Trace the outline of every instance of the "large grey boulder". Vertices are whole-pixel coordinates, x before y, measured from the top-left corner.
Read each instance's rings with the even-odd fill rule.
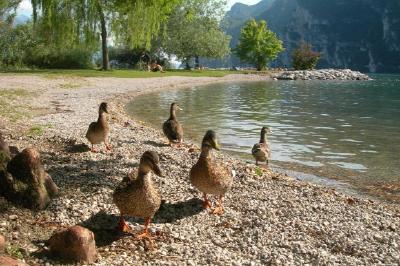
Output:
[[[7,161],[0,161],[0,193],[9,200],[23,205],[28,208],[35,209],[44,209],[50,202],[51,198],[57,195],[58,191],[58,187],[54,183],[51,177],[45,171],[42,165],[39,152],[32,148],[27,148],[13,158],[7,163]]]

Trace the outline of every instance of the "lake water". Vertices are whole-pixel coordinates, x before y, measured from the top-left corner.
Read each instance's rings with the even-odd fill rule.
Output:
[[[217,132],[224,150],[249,161],[253,159],[250,153],[252,145],[258,141],[260,128],[265,125],[270,127],[272,131],[268,138],[272,148],[272,167],[282,171],[288,171],[299,178],[355,190],[359,193],[394,201],[400,201],[400,75],[376,75],[373,81],[275,81],[217,84],[140,96],[127,106],[128,113],[137,118],[146,121],[158,129],[169,114],[169,104],[176,101],[184,110],[178,113],[178,118],[184,126],[185,136],[199,143],[207,129],[212,129]]]

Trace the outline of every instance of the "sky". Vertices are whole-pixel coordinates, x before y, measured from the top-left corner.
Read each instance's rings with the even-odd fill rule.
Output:
[[[32,11],[31,1],[29,0],[23,0],[19,6],[18,9],[18,13],[23,14],[29,16],[31,15]],[[227,9],[230,9],[231,6],[236,3],[239,2],[249,5],[252,5],[257,3],[261,1],[259,0],[228,0],[227,3]]]

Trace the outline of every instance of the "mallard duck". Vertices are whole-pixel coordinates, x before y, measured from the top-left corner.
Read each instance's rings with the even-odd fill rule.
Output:
[[[211,194],[218,195],[219,197],[216,208],[211,212],[214,214],[223,214],[223,198],[225,194],[231,187],[234,179],[224,166],[215,162],[212,157],[211,150],[214,149],[218,150],[220,149],[215,132],[211,130],[208,130],[205,135],[202,141],[200,157],[195,165],[190,169],[190,180],[193,186],[200,190],[203,194],[204,199],[203,204],[203,208],[211,208],[211,204],[207,197],[207,194]]]
[[[261,134],[259,143],[254,144],[253,148],[252,149],[252,154],[256,161],[256,165],[258,165],[258,162],[264,162],[268,165],[271,152],[266,136],[267,133],[271,133],[271,131],[269,127],[263,127],[261,130]]]
[[[170,117],[163,124],[163,131],[168,139],[171,146],[174,143],[178,143],[178,144],[182,143],[183,139],[183,129],[181,125],[178,121],[176,117],[176,111],[178,110],[182,110],[176,103],[172,103],[170,107]]]
[[[94,144],[99,144],[103,142],[104,142],[107,150],[111,150],[111,146],[108,142],[109,132],[110,132],[109,125],[107,118],[108,110],[108,105],[105,101],[100,104],[99,111],[99,116],[97,121],[90,124],[86,134],[86,138],[88,139],[92,146],[91,149],[92,152],[97,152],[94,148]]]
[[[161,203],[161,198],[157,189],[153,184],[151,176],[151,171],[157,175],[162,176],[161,171],[158,165],[159,158],[156,152],[151,151],[147,151],[141,156],[137,177],[122,182],[116,189],[113,194],[113,200],[120,212],[119,229],[125,232],[130,231],[129,226],[125,223],[124,216],[125,215],[133,216],[145,219],[145,227],[143,233],[137,236],[140,238],[151,236],[148,230],[151,220],[156,212],[159,208]]]

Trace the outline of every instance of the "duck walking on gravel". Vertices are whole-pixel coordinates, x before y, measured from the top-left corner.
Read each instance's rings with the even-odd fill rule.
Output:
[[[271,131],[269,127],[262,127],[261,132],[260,139],[259,143],[254,144],[253,148],[252,149],[252,154],[256,161],[256,165],[258,165],[258,162],[266,162],[267,166],[268,165],[270,156],[271,155],[271,151],[266,137],[267,133],[271,133]]]
[[[161,203],[161,198],[159,193],[153,183],[151,176],[151,172],[153,172],[160,177],[162,176],[161,171],[158,165],[159,159],[157,153],[150,151],[146,151],[142,156],[140,160],[138,172],[136,179],[121,183],[116,189],[113,194],[113,200],[120,212],[119,230],[125,232],[130,232],[130,227],[125,222],[124,215],[128,215],[145,219],[145,227],[143,233],[137,236],[139,238],[151,238],[151,235],[148,230],[151,220],[156,212],[159,208]]]
[[[94,150],[94,145],[97,144],[104,142],[107,150],[111,150],[111,146],[108,142],[109,132],[110,132],[109,125],[107,117],[108,111],[108,105],[105,101],[100,104],[99,110],[99,114],[98,119],[97,121],[90,124],[86,134],[86,138],[88,139],[91,144],[91,150],[92,152],[96,152],[95,148]]]
[[[200,190],[203,194],[204,199],[203,204],[203,208],[211,208],[211,204],[207,197],[207,194],[211,194],[219,196],[216,207],[211,213],[220,215],[224,213],[223,204],[223,198],[226,192],[231,188],[233,181],[232,175],[227,171],[226,167],[223,166],[214,161],[212,157],[211,150],[214,149],[219,150],[220,148],[215,132],[211,130],[208,130],[203,138],[200,156],[196,164],[190,169],[190,180],[193,186]]]
[[[170,107],[170,116],[163,124],[163,131],[167,138],[168,138],[170,145],[174,144],[175,143],[181,144],[183,140],[183,129],[176,117],[176,111],[179,110],[183,110],[176,103],[172,103]]]

